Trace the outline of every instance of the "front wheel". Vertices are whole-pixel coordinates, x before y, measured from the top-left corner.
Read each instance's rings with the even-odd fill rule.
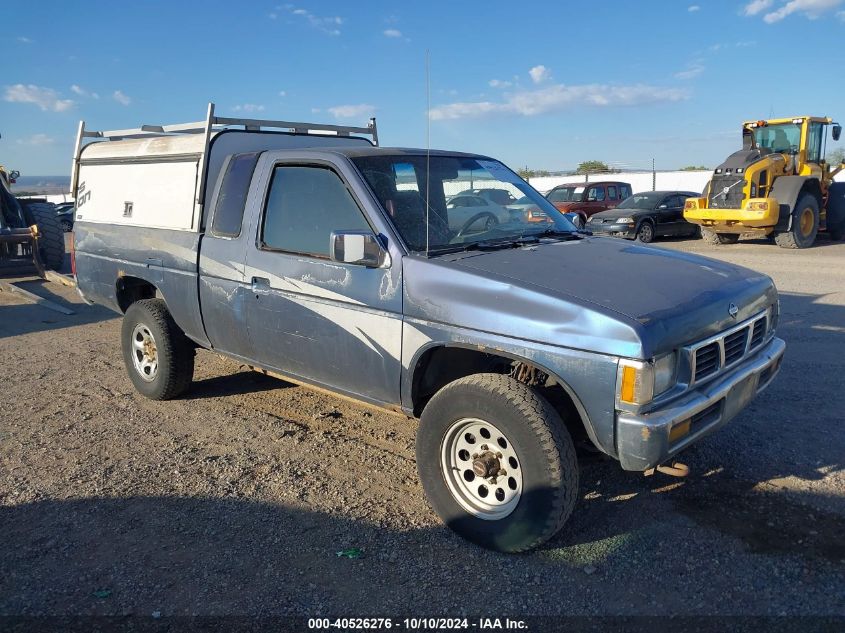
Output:
[[[804,193],[799,199],[792,213],[791,227],[788,231],[775,233],[775,241],[777,245],[783,248],[798,249],[807,248],[813,245],[819,228],[819,207],[817,199],[813,195]]]
[[[654,228],[649,221],[645,221],[641,223],[641,224],[636,233],[636,239],[643,243],[649,243],[653,241],[654,237]]]
[[[548,401],[532,389],[510,377],[498,374],[477,374],[454,381],[437,392],[423,411],[418,432],[416,454],[420,478],[432,507],[449,527],[464,538],[486,548],[504,552],[518,552],[532,549],[552,537],[566,522],[575,505],[578,491],[578,466],[572,440],[560,417]]]
[[[121,334],[124,362],[132,383],[141,394],[153,400],[166,400],[174,398],[185,392],[191,384],[194,367],[194,348],[171,316],[164,301],[160,299],[138,300],[130,306],[124,315]]]
[[[739,234],[725,233],[718,233],[708,229],[702,229],[701,232],[703,240],[708,243],[716,245],[736,244],[739,240]]]

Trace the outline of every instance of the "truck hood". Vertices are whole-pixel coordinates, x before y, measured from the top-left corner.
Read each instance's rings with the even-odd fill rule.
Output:
[[[766,275],[716,260],[660,248],[636,245],[618,239],[593,237],[575,241],[551,242],[525,248],[456,254],[426,261],[452,270],[437,273],[437,279],[425,284],[427,296],[421,302],[415,295],[415,275],[405,275],[408,311],[425,306],[420,314],[461,326],[559,345],[624,356],[648,358],[716,334],[772,305],[778,298],[772,282]],[[739,309],[733,318],[728,310],[732,303]],[[435,315],[425,313],[434,307],[441,311]]]

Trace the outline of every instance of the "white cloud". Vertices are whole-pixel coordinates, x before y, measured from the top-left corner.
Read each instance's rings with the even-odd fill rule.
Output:
[[[265,110],[265,105],[247,103],[245,104],[241,104],[233,106],[233,111],[238,112],[244,112],[248,113],[261,112]]]
[[[282,90],[283,91],[279,91],[279,93],[278,93],[280,97],[284,97],[288,95],[287,94],[286,91]]]
[[[273,20],[277,19],[278,15],[277,13],[269,13],[268,16],[271,20]]]
[[[131,98],[125,94],[120,90],[115,90],[112,95],[113,99],[120,104],[124,106],[129,106],[131,103]]]
[[[319,17],[305,9],[300,8],[296,8],[291,5],[284,5],[284,7],[290,14],[306,20],[312,27],[329,35],[337,36],[341,34],[340,27],[345,21],[342,17],[337,16]]]
[[[95,92],[90,92],[76,84],[70,85],[70,90],[76,94],[82,97],[88,98],[99,99],[99,94]]]
[[[501,102],[480,101],[476,102],[460,102],[438,106],[431,109],[430,113],[432,120],[449,120],[478,117],[490,114],[515,114],[525,116],[532,116],[561,111],[576,106],[600,107],[641,105],[650,103],[677,102],[688,98],[689,94],[687,90],[675,88],[666,88],[641,84],[616,86],[597,84],[575,85],[556,84],[540,89],[511,93]]]
[[[507,88],[513,86],[512,82],[495,79],[493,79],[488,82],[488,86],[495,88]]]
[[[843,0],[791,0],[774,11],[764,15],[763,19],[768,25],[782,20],[793,13],[800,13],[809,19],[817,19],[826,12],[834,9],[842,4]]]
[[[74,107],[75,101],[68,99],[61,99],[55,90],[34,85],[15,84],[11,86],[7,86],[4,95],[4,100],[8,102],[27,103],[32,103],[36,105],[43,111],[51,110],[55,112],[62,112]]]
[[[402,32],[394,28],[390,28],[383,31],[384,36],[391,38],[402,38]]]
[[[550,78],[550,70],[543,65],[538,65],[533,67],[529,70],[529,74],[532,80],[536,85]]]
[[[702,64],[696,63],[692,63],[694,64],[689,64],[685,70],[675,73],[674,77],[678,79],[686,80],[694,78],[702,74],[705,68]]]
[[[19,139],[15,142],[19,145],[38,146],[52,145],[55,141],[55,139],[43,133],[37,133],[26,139]]]
[[[33,39],[23,36],[19,36],[17,39],[19,42],[27,44],[33,43]]]
[[[753,16],[763,13],[763,21],[769,24],[778,22],[793,14],[800,14],[809,19],[816,19],[842,5],[844,0],[778,0],[778,5],[776,9],[770,11],[776,4],[775,0],[752,0],[742,9],[745,16]],[[838,12],[837,17],[842,12]]]
[[[693,12],[697,12],[700,10],[700,6],[698,5],[690,5],[687,10],[691,13]]]
[[[750,16],[756,15],[771,7],[774,1],[775,0],[753,0],[744,6],[743,12],[745,16]]]
[[[356,105],[344,105],[327,108],[327,111],[333,116],[338,119],[363,117],[364,116],[371,115],[376,108],[372,105],[368,104],[360,104]]]

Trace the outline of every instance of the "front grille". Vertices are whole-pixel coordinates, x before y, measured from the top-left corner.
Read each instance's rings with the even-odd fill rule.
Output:
[[[743,190],[744,186],[743,177],[735,175],[714,175],[710,183],[709,198],[709,204],[710,208],[719,209],[738,209],[742,208],[744,197]],[[723,191],[728,188],[727,194]]]
[[[754,322],[750,347],[752,349],[756,348],[764,339],[766,323],[766,318],[764,317]]]
[[[697,349],[695,356],[695,381],[697,382],[706,377],[715,373],[719,368],[720,358],[719,345],[717,341]]]
[[[724,370],[739,362],[751,352],[760,348],[765,341],[767,332],[768,318],[767,313],[760,313],[736,326],[700,343],[694,344],[688,347],[693,373],[692,385],[720,373]]]
[[[743,357],[745,351],[749,327],[745,327],[725,337],[724,341],[725,355],[725,366],[729,366]]]

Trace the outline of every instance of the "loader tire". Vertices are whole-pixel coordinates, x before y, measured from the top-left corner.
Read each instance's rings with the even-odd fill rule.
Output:
[[[791,227],[788,231],[775,233],[775,242],[780,248],[799,249],[807,248],[813,245],[819,228],[819,205],[817,199],[812,194],[804,193],[799,198],[792,212]]]
[[[708,243],[716,245],[735,244],[739,241],[739,234],[727,233],[717,233],[709,229],[701,229],[701,235],[703,240]]]
[[[25,213],[27,221],[37,225],[40,234],[39,245],[40,254],[46,269],[60,270],[64,264],[65,252],[64,232],[60,220],[56,214],[55,204],[47,203],[32,203],[25,206]]]
[[[835,183],[830,186],[827,211],[827,228],[832,240],[837,241],[842,240],[845,235],[845,183]]]
[[[145,299],[134,302],[125,312],[121,329],[121,342],[125,366],[132,383],[141,394],[153,400],[167,400],[175,398],[185,392],[193,380],[195,348],[173,319],[164,301],[160,299]]]

